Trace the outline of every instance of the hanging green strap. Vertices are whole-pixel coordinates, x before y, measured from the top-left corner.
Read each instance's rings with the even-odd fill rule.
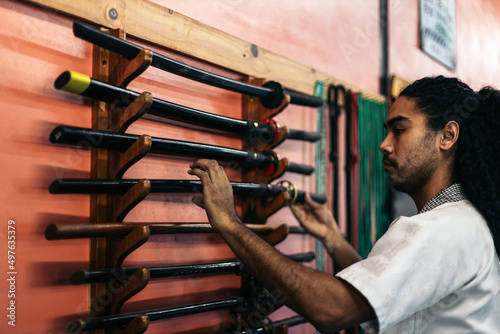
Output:
[[[370,174],[371,164],[369,143],[367,139],[367,134],[371,132],[371,125],[369,106],[369,102],[358,94],[358,149],[359,163],[358,167],[359,177],[358,207],[359,212],[358,229],[358,250],[361,256],[365,258],[372,245],[370,237],[371,233],[370,214],[370,185],[371,181]]]
[[[326,108],[324,106],[317,108],[317,131],[321,133],[322,137],[315,145],[315,181],[316,193],[324,195],[325,193],[325,173],[326,137],[326,114],[325,116]],[[324,271],[325,264],[324,255],[324,251],[322,243],[318,240],[316,240],[316,247],[315,251],[316,255],[316,269],[320,271]],[[320,97],[324,100],[326,95],[323,81],[317,81],[314,90],[314,95]]]
[[[358,130],[359,178],[359,219],[358,224],[359,252],[362,257],[366,257],[370,251],[373,245],[372,230],[376,239],[380,238],[387,229],[390,222],[386,209],[386,202],[389,189],[386,180],[382,162],[383,155],[378,148],[385,136],[385,131],[383,126],[387,113],[387,103],[372,101],[358,95]]]
[[[389,198],[390,189],[387,182],[383,164],[381,162],[379,165],[378,175],[380,196],[378,204],[378,211],[379,215],[377,221],[377,232],[376,236],[377,240],[387,231],[391,222],[387,205]],[[379,118],[378,121],[382,126],[379,132],[379,144],[384,140],[386,135],[386,131],[383,125],[387,117],[388,111],[388,107],[386,102],[378,103],[378,110],[377,114]],[[381,152],[379,156],[381,160],[383,156]]]

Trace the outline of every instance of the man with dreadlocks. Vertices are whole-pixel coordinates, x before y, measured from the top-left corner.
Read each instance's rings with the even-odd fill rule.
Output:
[[[215,161],[200,160],[192,164],[189,173],[198,176],[203,184],[203,196],[193,198],[194,202],[205,207],[210,222],[257,279],[270,291],[280,290],[286,298],[286,304],[310,321],[320,331],[326,333],[361,323],[368,333],[500,333],[500,263],[498,255],[500,248],[500,91],[485,87],[477,93],[457,79],[440,76],[418,80],[404,90],[391,108],[386,120],[387,136],[380,146],[388,178],[393,187],[410,195],[420,212],[415,216],[397,218],[385,234],[374,246],[367,259],[362,259],[343,238],[332,216],[325,206],[313,202],[307,195],[305,204],[292,206],[292,210],[299,221],[308,232],[321,240],[341,271],[335,277],[302,266],[286,258],[246,228],[235,214],[231,187],[223,170]]]

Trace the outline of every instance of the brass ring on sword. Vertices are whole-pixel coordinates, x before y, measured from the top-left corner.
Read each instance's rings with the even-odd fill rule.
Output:
[[[286,205],[292,205],[296,200],[298,195],[298,191],[296,185],[290,181],[288,180],[282,180],[278,182],[277,185],[286,187],[289,195],[289,199],[287,200]]]

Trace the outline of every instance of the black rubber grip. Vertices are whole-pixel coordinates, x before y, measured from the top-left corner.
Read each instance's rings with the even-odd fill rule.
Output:
[[[290,162],[288,167],[287,172],[291,172],[306,175],[311,175],[315,170],[314,166],[299,164],[291,162]]]
[[[289,129],[289,133],[287,137],[287,139],[303,140],[304,141],[315,142],[321,139],[322,135],[318,132],[308,132],[306,131]]]
[[[285,90],[285,94],[289,95],[290,97],[290,103],[293,104],[305,106],[316,107],[322,107],[325,102],[326,101],[318,97],[286,89]]]
[[[297,226],[290,226],[289,229],[289,234],[307,234],[309,233],[302,228]]]
[[[327,200],[326,196],[324,195],[309,193],[310,196],[312,200],[316,202],[321,204],[325,204]],[[304,203],[305,199],[305,193],[306,192],[298,190],[300,191],[297,191],[297,195],[296,202],[300,203]]]

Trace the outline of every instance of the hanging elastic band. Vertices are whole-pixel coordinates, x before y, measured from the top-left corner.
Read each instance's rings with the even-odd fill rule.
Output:
[[[325,164],[326,140],[325,113],[325,108],[324,105],[317,109],[317,131],[322,134],[322,138],[316,143],[315,152],[316,180],[316,193],[323,195],[325,194]],[[324,251],[322,243],[318,240],[316,240],[316,270],[323,271],[325,270]],[[317,81],[314,90],[314,95],[323,99],[325,99],[325,92],[324,83],[321,81]]]

